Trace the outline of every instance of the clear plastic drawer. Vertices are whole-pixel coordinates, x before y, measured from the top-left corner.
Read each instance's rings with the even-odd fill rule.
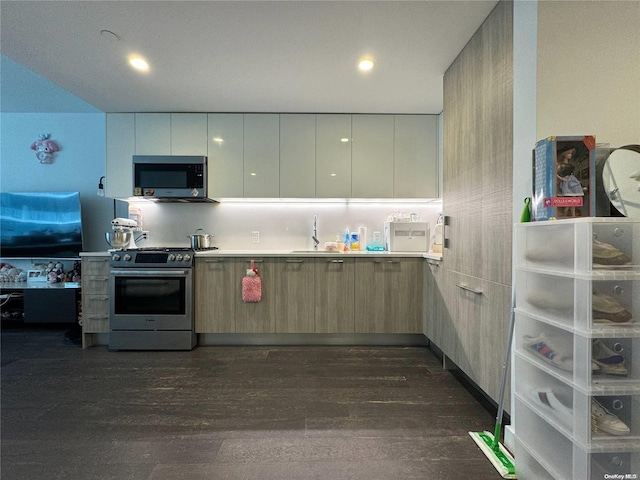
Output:
[[[626,270],[640,269],[640,221],[626,218],[593,218],[586,218],[516,224],[515,259],[516,265],[566,272],[587,272],[605,269]]]
[[[519,355],[514,359],[518,374],[515,379],[515,395],[542,419],[569,438],[583,445],[602,448],[609,447],[622,443],[640,444],[640,392],[631,395],[619,394],[596,395],[577,390],[539,369]]]
[[[601,480],[605,478],[618,478],[614,475],[623,475],[619,478],[627,479],[640,478],[640,445],[634,441],[624,441],[605,447],[588,447],[574,441],[556,429],[541,417],[516,395],[514,406],[514,413],[517,417],[516,432],[516,439],[520,444],[534,458],[543,459],[548,466],[552,465],[554,469],[553,476],[558,479],[579,480]],[[527,471],[525,467],[524,478],[517,469],[518,478],[526,479]]]
[[[516,301],[519,310],[583,331],[614,332],[618,329],[640,333],[640,273],[605,273],[586,276],[574,275],[557,275],[523,269],[518,269],[516,273],[517,296]]]
[[[640,336],[624,336],[606,337],[595,334],[585,335],[541,320],[516,310],[515,344],[517,352],[551,375],[568,384],[596,394],[640,394],[640,354],[634,354],[640,351]]]

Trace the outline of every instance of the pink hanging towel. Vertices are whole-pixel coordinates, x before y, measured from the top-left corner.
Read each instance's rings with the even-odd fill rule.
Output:
[[[261,278],[259,277],[259,273],[254,264],[254,260],[251,260],[251,268],[246,270],[246,276],[242,280],[242,301],[249,303],[261,302]]]

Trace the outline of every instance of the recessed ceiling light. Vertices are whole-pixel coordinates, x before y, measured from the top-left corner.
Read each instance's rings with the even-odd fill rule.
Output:
[[[250,174],[251,176],[255,176],[258,175],[254,172],[251,172]]]
[[[211,140],[213,140],[213,142],[220,144],[224,143],[224,139],[220,137],[215,137]]]
[[[335,173],[331,173],[330,176],[333,177],[337,176],[337,174]]]
[[[149,65],[147,61],[141,57],[137,56],[133,56],[129,57],[129,62],[131,66],[135,69],[139,71],[145,72],[149,70]]]
[[[105,38],[112,41],[119,41],[119,36],[115,33],[109,30],[104,29],[99,33]]]
[[[364,58],[359,61],[358,66],[359,70],[366,72],[372,70],[375,64],[374,60],[370,58]]]
[[[344,137],[339,140],[343,143],[345,143],[349,142],[349,138]]]

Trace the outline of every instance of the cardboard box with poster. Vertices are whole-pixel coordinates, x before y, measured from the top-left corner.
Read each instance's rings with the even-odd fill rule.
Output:
[[[565,136],[549,137],[537,142],[533,154],[533,179],[532,220],[539,221],[554,219],[585,217],[595,216],[595,153],[596,145],[595,136]]]

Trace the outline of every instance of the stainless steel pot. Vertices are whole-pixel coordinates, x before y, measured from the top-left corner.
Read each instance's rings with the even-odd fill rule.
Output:
[[[211,247],[211,240],[214,236],[209,234],[203,233],[197,233],[200,231],[204,232],[203,229],[197,229],[194,234],[189,236],[191,243],[191,247],[195,250],[207,249]]]

